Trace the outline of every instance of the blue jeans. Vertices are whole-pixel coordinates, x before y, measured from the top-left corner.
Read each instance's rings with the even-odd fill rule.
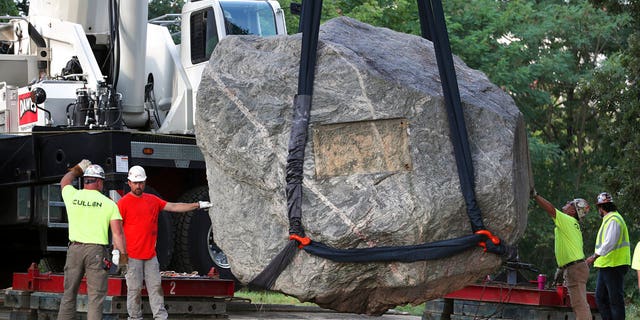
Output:
[[[600,268],[598,269],[598,273],[596,287],[596,301],[599,312],[603,320],[625,320],[624,289],[624,277],[629,267],[625,265],[623,266]]]

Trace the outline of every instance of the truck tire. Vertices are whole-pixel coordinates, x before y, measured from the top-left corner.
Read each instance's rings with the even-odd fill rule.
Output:
[[[201,275],[207,275],[213,266],[219,273],[221,279],[237,280],[231,271],[226,256],[213,240],[213,232],[209,215],[207,211],[201,209],[181,214],[176,217],[176,238],[173,265],[178,272],[191,272],[196,271]],[[198,187],[187,192],[177,201],[181,202],[195,202],[209,199],[207,187]]]

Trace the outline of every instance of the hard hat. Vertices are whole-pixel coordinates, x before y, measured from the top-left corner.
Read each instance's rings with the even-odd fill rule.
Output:
[[[94,164],[93,164],[89,166],[84,170],[84,177],[93,177],[103,179],[105,179],[105,173],[103,169],[100,165]]]
[[[580,220],[584,218],[588,213],[590,209],[590,207],[588,203],[585,199],[580,198],[576,198],[572,202],[576,210],[577,215],[579,219]]]
[[[142,182],[146,181],[147,176],[143,167],[137,165],[135,166],[131,167],[128,174],[128,180],[132,182]]]
[[[605,192],[601,192],[597,197],[597,203],[598,205],[606,203],[611,203],[613,202],[612,197],[609,193]]]

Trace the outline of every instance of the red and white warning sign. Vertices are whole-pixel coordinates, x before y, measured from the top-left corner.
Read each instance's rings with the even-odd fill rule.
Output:
[[[18,132],[26,132],[31,131],[34,126],[39,125],[44,125],[45,121],[44,116],[44,112],[37,108],[36,104],[31,100],[32,94],[27,88],[23,88],[25,89],[19,90],[18,101],[17,119],[18,127]]]

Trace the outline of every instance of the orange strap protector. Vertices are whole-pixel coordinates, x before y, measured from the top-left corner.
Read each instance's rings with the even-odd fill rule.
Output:
[[[479,230],[474,233],[476,234],[485,235],[493,244],[498,245],[500,244],[500,240],[499,237],[493,235],[490,231],[486,230]],[[480,242],[478,242],[478,245],[484,248],[484,252],[486,252],[487,251],[486,246],[486,242],[484,241]]]
[[[291,240],[295,240],[299,242],[301,244],[297,247],[300,249],[301,249],[305,246],[310,244],[311,241],[309,237],[302,237],[298,235],[294,234],[291,234],[289,238]]]

